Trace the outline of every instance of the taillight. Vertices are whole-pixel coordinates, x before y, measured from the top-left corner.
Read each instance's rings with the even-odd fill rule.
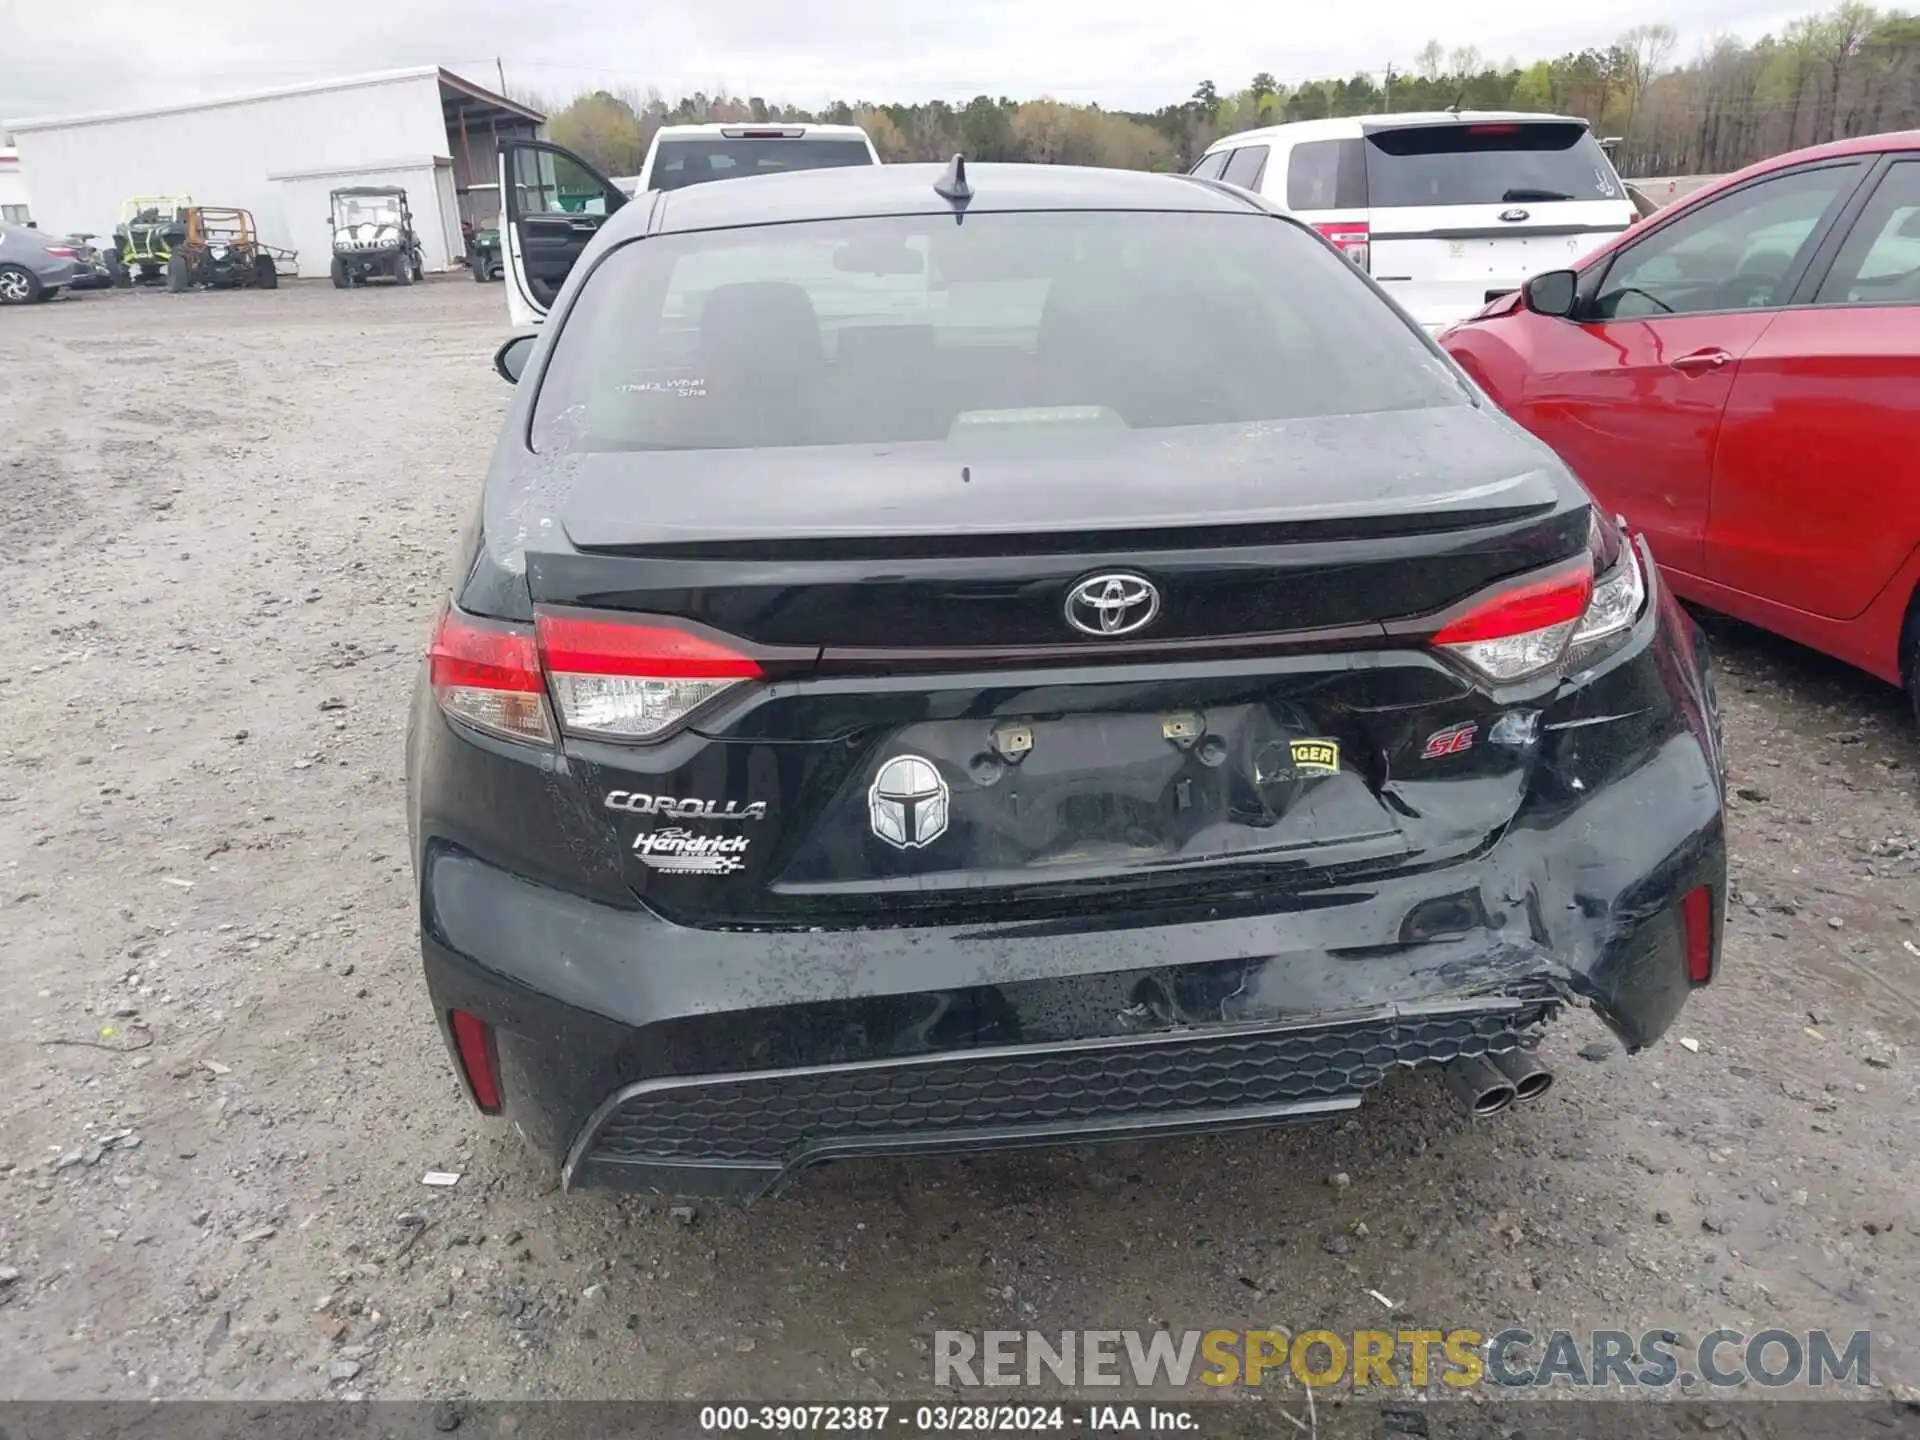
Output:
[[[1313,228],[1364,271],[1370,271],[1370,225],[1366,222],[1327,222],[1315,224]]]
[[[547,696],[567,733],[619,740],[652,740],[661,737],[720,694],[765,675],[759,662],[719,639],[667,624],[605,620],[547,611],[538,613],[533,629],[469,616],[450,606],[442,611],[429,652],[430,681],[441,710],[468,726],[505,738],[552,747],[558,734]]]
[[[428,653],[430,683],[440,708],[450,716],[477,729],[509,739],[551,746],[556,736],[548,712],[534,637],[522,627],[479,619],[449,607],[442,611]]]
[[[1626,537],[1620,525],[1604,520],[1596,508],[1590,514],[1588,545],[1595,562],[1596,573],[1604,575],[1614,568],[1626,543]]]
[[[1589,544],[1595,559],[1596,580],[1592,597],[1569,645],[1569,666],[1590,665],[1624,638],[1644,611],[1647,595],[1646,581],[1635,544],[1618,525],[1601,519],[1596,511]]]
[[[1644,612],[1648,590],[1635,543],[1616,525],[1595,514],[1590,525],[1587,555],[1491,591],[1443,625],[1432,640],[1498,684],[1531,679],[1554,669],[1592,665],[1622,641]]]
[[[48,245],[44,247],[45,253],[56,258],[69,259],[78,259],[78,251],[72,247]]]
[[[1433,637],[1434,644],[1452,653],[1495,682],[1508,683],[1531,678],[1559,666],[1594,590],[1592,560],[1584,555],[1572,563],[1494,591],[1445,624]]]
[[[535,620],[539,651],[562,726],[570,733],[622,740],[648,740],[660,737],[727,690],[764,676],[760,663],[721,641],[683,629],[650,623],[610,621],[542,611]]]

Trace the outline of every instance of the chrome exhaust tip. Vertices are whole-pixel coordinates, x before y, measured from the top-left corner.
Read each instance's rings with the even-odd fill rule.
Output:
[[[1511,1082],[1517,1100],[1530,1101],[1543,1097],[1555,1082],[1552,1071],[1540,1063],[1532,1050],[1516,1049],[1491,1056],[1494,1066]]]
[[[1516,1085],[1483,1057],[1458,1057],[1444,1066],[1442,1072],[1446,1084],[1460,1102],[1475,1116],[1491,1116],[1509,1107],[1517,1097]]]

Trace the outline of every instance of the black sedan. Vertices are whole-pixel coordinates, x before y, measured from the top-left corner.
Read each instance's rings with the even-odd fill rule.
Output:
[[[1171,1134],[1309,1120],[1349,1112],[1393,1070],[1433,1066],[1478,1114],[1547,1089],[1534,1044],[1565,1006],[1590,1005],[1632,1050],[1654,1043],[1717,967],[1727,885],[1717,719],[1697,635],[1647,557],[1544,446],[1502,416],[1364,274],[1316,235],[1244,191],[1185,176],[988,165],[875,167],[746,179],[609,205],[538,335],[508,342],[499,364],[519,384],[424,663],[407,749],[423,957],[436,1017],[474,1104],[508,1116],[569,1183],[758,1194],[820,1160]]]

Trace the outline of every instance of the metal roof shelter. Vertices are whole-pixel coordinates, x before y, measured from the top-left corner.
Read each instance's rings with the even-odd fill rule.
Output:
[[[538,135],[544,115],[436,65],[305,83],[211,99],[141,108],[7,121],[34,189],[36,217],[44,227],[110,234],[124,199],[137,194],[182,194],[204,204],[241,206],[253,211],[264,241],[299,250],[301,275],[324,275],[332,258],[325,192],[355,183],[406,187],[429,271],[463,264],[461,195],[469,186],[493,180],[497,139]]]

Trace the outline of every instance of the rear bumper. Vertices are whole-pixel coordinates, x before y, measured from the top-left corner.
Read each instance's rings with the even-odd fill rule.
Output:
[[[1350,1110],[1390,1071],[1515,1050],[1559,1003],[1544,985],[1533,992],[1409,1006],[1350,1019],[1243,1026],[1205,1025],[1151,1035],[995,1047],[832,1065],[720,1075],[659,1077],[618,1090],[583,1126],[562,1168],[565,1183],[748,1194],[772,1189],[808,1165],[839,1158],[1002,1149],[1067,1142],[1140,1138],[1309,1121]]]
[[[1411,320],[1433,337],[1483,310],[1492,291],[1514,288],[1506,285],[1490,285],[1482,289],[1438,296],[1427,293],[1429,287],[1388,280],[1381,282],[1382,287]]]
[[[1475,862],[1326,893],[1284,913],[1107,930],[1050,923],[798,933],[695,931],[641,909],[604,905],[507,874],[466,852],[429,842],[422,849],[424,967],[443,1034],[456,1007],[491,1024],[506,1114],[567,1181],[700,1193],[761,1193],[819,1159],[1190,1131],[1304,1119],[1352,1108],[1388,1071],[1521,1045],[1563,1002],[1589,1003],[1632,1049],[1652,1043],[1672,1022],[1690,990],[1679,898],[1700,884],[1712,888],[1716,946],[1724,911],[1725,855],[1711,751],[1676,733],[1627,777],[1508,834]]]
[[[514,873],[478,855],[486,835],[459,808],[478,805],[490,817],[551,810],[551,775],[528,764],[476,769],[472,739],[454,731],[424,694],[416,705],[408,749],[424,967],[443,1038],[456,1008],[488,1022],[505,1114],[571,1185],[614,1185],[690,1193],[761,1193],[822,1159],[1164,1134],[1304,1120],[1353,1108],[1388,1072],[1523,1046],[1566,1003],[1589,1004],[1632,1050],[1659,1039],[1691,993],[1682,896],[1709,889],[1716,964],[1727,889],[1720,760],[1708,678],[1679,609],[1661,593],[1629,646],[1543,717],[1527,800],[1508,825],[1468,860],[1286,895],[1199,899],[1183,909],[828,930],[704,930],[674,923],[637,902],[612,870],[553,867],[552,875],[599,898]]]

